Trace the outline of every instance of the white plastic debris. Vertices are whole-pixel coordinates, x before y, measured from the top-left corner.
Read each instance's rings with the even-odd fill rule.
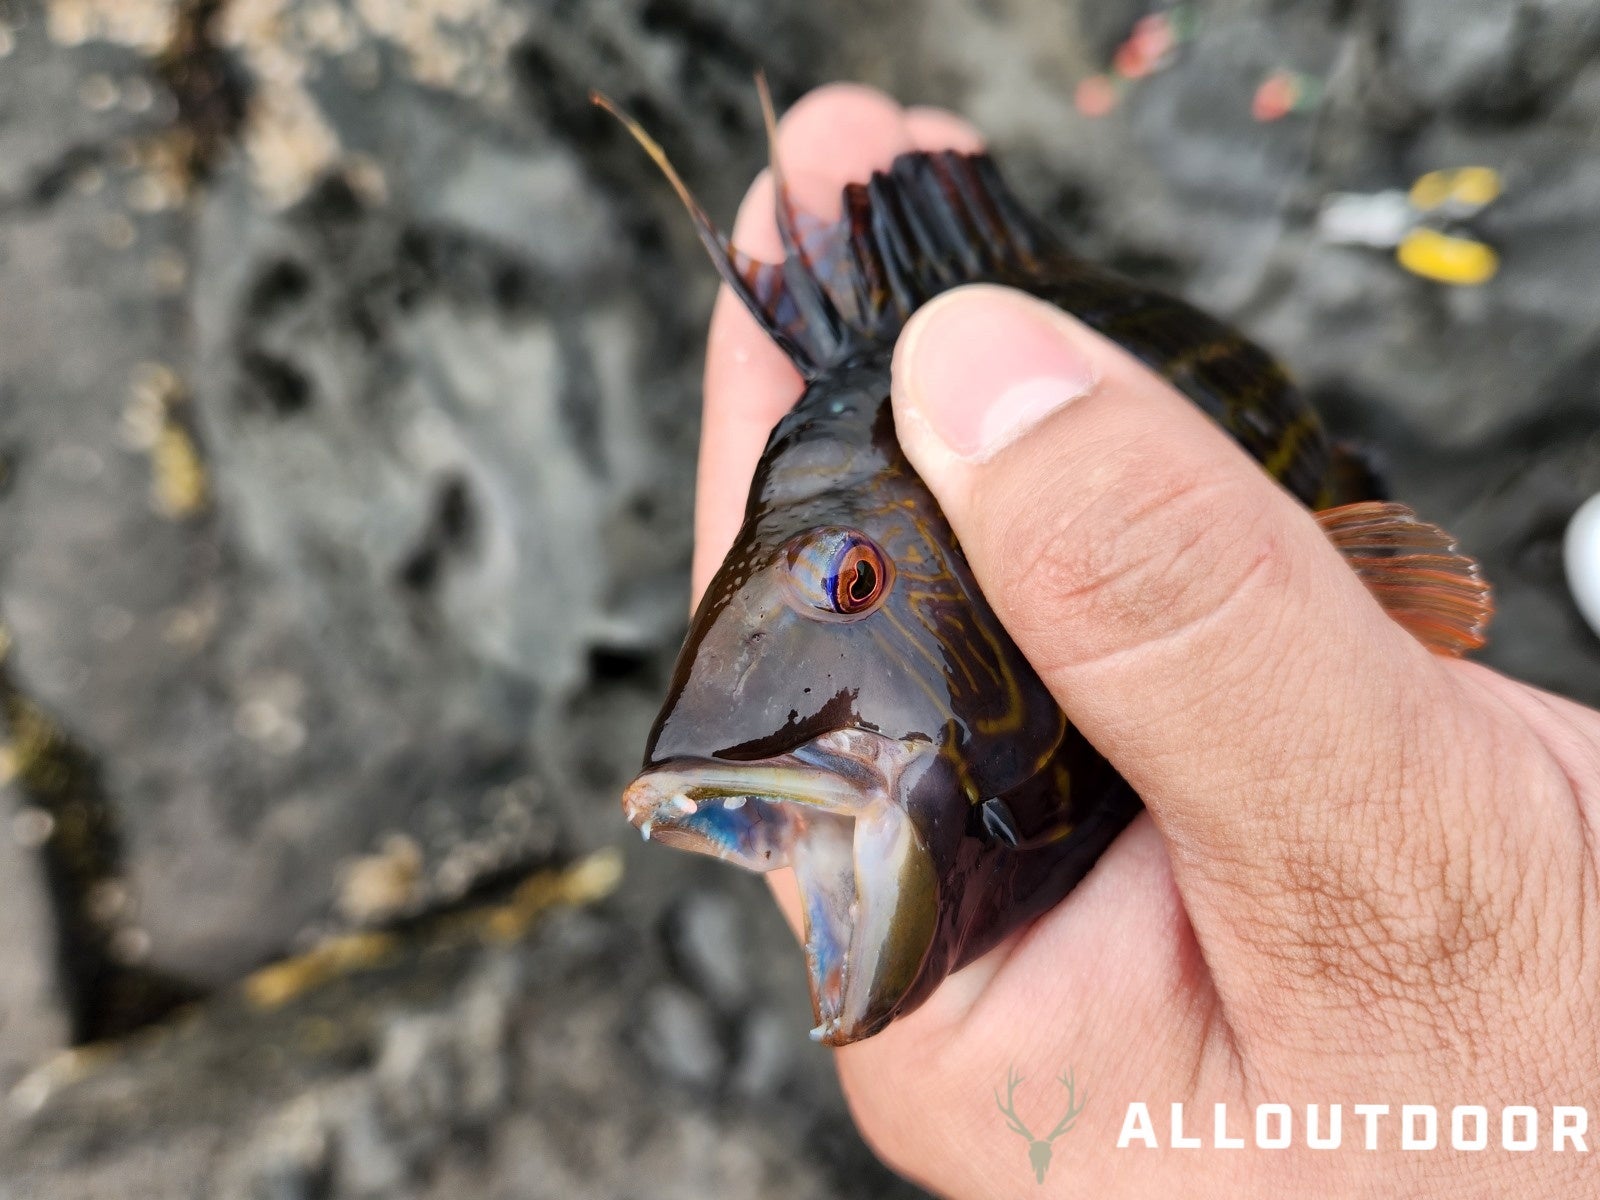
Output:
[[[1579,507],[1568,526],[1565,539],[1565,563],[1569,585],[1578,607],[1596,634],[1600,637],[1600,494],[1596,494]]]
[[[1406,192],[1397,189],[1372,194],[1336,193],[1325,198],[1318,217],[1318,232],[1325,241],[1334,244],[1391,248],[1399,244],[1418,217]]]

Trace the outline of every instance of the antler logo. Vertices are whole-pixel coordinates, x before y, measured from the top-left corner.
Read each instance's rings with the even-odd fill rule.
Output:
[[[1028,1156],[1038,1183],[1042,1184],[1051,1161],[1054,1141],[1071,1129],[1083,1107],[1084,1100],[1080,1100],[1076,1094],[1074,1074],[1067,1072],[1057,1078],[1067,1093],[1067,1109],[1054,1128],[1042,1138],[1035,1137],[1016,1114],[1014,1103],[1014,1091],[1025,1080],[1017,1073],[1014,1064],[1008,1072],[1006,1098],[1002,1102],[998,1088],[994,1091],[997,1106],[1005,1118],[1008,1127],[1028,1141]]]

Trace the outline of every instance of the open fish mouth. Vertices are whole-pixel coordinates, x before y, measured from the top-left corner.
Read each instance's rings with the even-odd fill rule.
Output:
[[[918,976],[934,940],[939,910],[938,880],[933,858],[901,801],[904,787],[923,759],[924,744],[908,744],[862,730],[838,730],[816,738],[785,754],[757,761],[676,757],[642,773],[623,795],[624,814],[646,839],[722,859],[758,872],[793,866],[803,898],[804,938],[816,1027],[812,1038],[837,1046],[875,1034],[893,1018]]]

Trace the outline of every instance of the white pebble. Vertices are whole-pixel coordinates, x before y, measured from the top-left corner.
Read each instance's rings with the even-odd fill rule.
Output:
[[[1600,637],[1600,494],[1596,494],[1583,504],[1574,515],[1567,529],[1565,540],[1565,563],[1569,584],[1576,603],[1596,635]]]

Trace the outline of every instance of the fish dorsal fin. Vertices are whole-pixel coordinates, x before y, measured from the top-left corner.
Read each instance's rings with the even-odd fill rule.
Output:
[[[1420,519],[1411,509],[1398,503],[1366,501],[1315,512],[1319,526],[1390,616],[1436,653],[1458,657],[1484,645],[1493,607],[1489,588],[1476,561],[1460,551],[1453,537],[1441,528]]]
[[[716,228],[678,175],[659,144],[609,99],[597,93],[591,99],[617,117],[657,164],[685,205],[701,240],[721,276],[808,380],[867,346],[890,344],[910,314],[938,293],[972,282],[1026,280],[1059,250],[1051,235],[1016,201],[988,154],[920,151],[899,155],[888,169],[844,187],[841,218],[828,223],[797,210],[776,157],[776,120],[763,78],[757,80],[768,131],[776,198],[775,216],[786,259],[781,263],[765,263],[742,253]]]

